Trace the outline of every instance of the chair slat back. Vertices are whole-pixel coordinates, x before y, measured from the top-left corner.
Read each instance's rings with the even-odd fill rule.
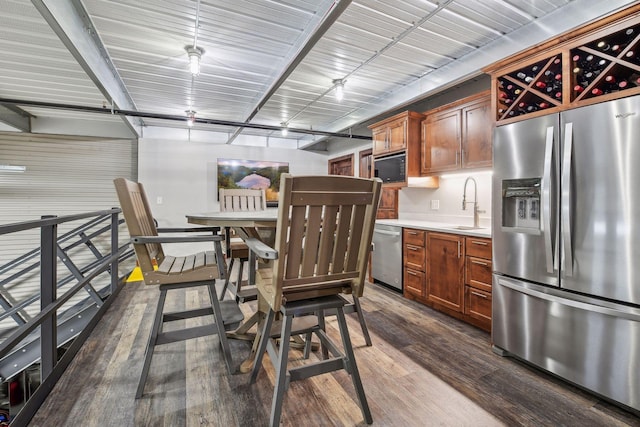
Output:
[[[146,195],[142,184],[122,178],[116,178],[114,183],[122,211],[129,233],[131,237],[142,236],[158,236],[157,231]],[[143,273],[154,271],[152,261],[155,260],[159,266],[165,257],[161,244],[155,243],[149,244],[134,244],[134,248],[140,268]]]
[[[227,189],[221,188],[219,191],[220,211],[258,211],[266,209],[266,195],[264,189]]]
[[[278,310],[284,298],[288,301],[342,292],[348,292],[358,296],[362,295],[382,182],[378,179],[367,179],[344,176],[292,176],[284,173],[281,177],[280,196],[275,248],[278,252],[278,259],[274,261],[272,287],[261,290],[274,310]]]

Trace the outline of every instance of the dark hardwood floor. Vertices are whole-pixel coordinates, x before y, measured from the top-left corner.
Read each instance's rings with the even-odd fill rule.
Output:
[[[377,285],[370,285],[362,301],[374,346],[366,348],[357,320],[350,315],[349,324],[358,365],[376,426],[640,426],[639,418],[562,381],[509,358],[500,357],[491,351],[489,334],[416,303]],[[30,424],[34,426],[267,426],[272,396],[274,372],[267,356],[256,384],[248,385],[248,374],[227,375],[221,360],[217,336],[211,336],[157,347],[143,397],[136,402],[134,396],[158,292],[157,288],[128,283]],[[284,402],[282,426],[365,426],[349,376],[343,371],[291,383]],[[191,290],[168,295],[172,308],[195,307],[206,297],[202,291]],[[239,365],[249,353],[249,342],[231,340],[235,364]],[[330,335],[336,332],[336,320],[327,322]],[[250,303],[242,306],[248,316],[256,306]],[[291,352],[292,365],[301,358],[301,353]]]

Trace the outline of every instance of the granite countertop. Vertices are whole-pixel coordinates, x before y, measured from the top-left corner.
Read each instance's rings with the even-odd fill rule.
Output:
[[[491,227],[485,227],[474,229],[460,229],[455,227],[463,226],[467,226],[467,224],[455,224],[440,222],[411,219],[376,219],[376,224],[388,225],[432,231],[443,232],[468,236],[491,238]]]

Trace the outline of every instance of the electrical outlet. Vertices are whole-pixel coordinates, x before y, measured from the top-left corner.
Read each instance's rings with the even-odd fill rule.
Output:
[[[431,200],[430,202],[430,206],[431,210],[438,210],[439,208],[439,200]]]
[[[161,196],[157,196],[157,201],[156,199],[157,205],[161,205],[163,202],[163,197]]]

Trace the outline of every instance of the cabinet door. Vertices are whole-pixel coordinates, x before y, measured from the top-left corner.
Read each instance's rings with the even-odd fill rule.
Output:
[[[394,151],[404,149],[407,147],[407,119],[402,119],[393,122],[389,124],[388,132],[389,138],[389,151]]]
[[[383,186],[377,212],[376,219],[397,219],[398,215],[398,187],[385,187]]]
[[[382,126],[384,127],[374,129],[372,132],[373,146],[373,155],[383,154],[388,151],[387,142],[387,126]]]
[[[422,122],[422,131],[421,172],[424,174],[443,171],[454,170],[460,167],[461,125],[461,111],[458,109],[455,110],[435,113]]]
[[[427,238],[427,273],[428,277],[427,288],[428,300],[458,312],[463,312],[463,295],[464,287],[463,278],[464,256],[464,237],[450,234],[428,233]]]
[[[490,166],[492,165],[492,119],[490,105],[490,101],[487,99],[469,106],[462,109],[462,121],[463,125],[462,138],[462,166],[465,168],[472,168]]]

